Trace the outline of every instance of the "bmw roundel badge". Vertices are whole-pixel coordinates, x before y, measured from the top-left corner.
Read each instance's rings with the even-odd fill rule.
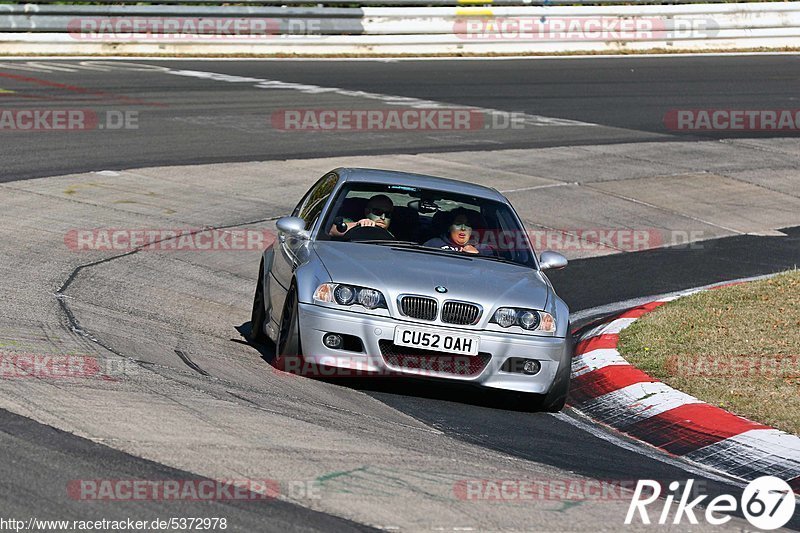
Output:
[[[446,293],[448,289],[445,287],[440,285],[435,287],[436,292],[441,293]]]

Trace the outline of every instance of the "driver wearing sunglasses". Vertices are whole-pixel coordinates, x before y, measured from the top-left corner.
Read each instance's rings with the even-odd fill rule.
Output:
[[[449,213],[450,224],[449,224],[445,234],[431,239],[425,242],[423,246],[473,254],[477,254],[481,251],[470,242],[473,230],[473,224],[470,220],[471,211],[463,208],[457,208]]]
[[[392,200],[388,196],[381,194],[370,197],[364,211],[364,218],[357,221],[353,221],[347,218],[337,219],[329,232],[331,236],[339,237],[343,236],[346,232],[355,227],[378,227],[388,231],[391,219],[393,208]]]

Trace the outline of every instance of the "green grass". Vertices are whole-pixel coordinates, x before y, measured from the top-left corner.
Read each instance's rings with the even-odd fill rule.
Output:
[[[800,434],[800,271],[794,270],[768,279],[700,293],[671,302],[646,315],[620,334],[620,352],[629,362],[677,389],[751,419],[796,434]]]

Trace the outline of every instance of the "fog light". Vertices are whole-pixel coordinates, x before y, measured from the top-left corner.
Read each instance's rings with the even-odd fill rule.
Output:
[[[342,347],[343,341],[341,335],[329,333],[324,336],[323,341],[326,347],[334,349],[338,349]]]
[[[529,375],[533,375],[538,373],[541,368],[541,364],[536,360],[526,360],[523,365],[523,373]]]

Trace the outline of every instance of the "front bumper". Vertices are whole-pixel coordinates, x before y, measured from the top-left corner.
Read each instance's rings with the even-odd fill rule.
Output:
[[[393,318],[345,311],[309,304],[300,303],[299,308],[299,325],[304,362],[316,365],[344,370],[339,374],[335,373],[330,375],[354,375],[353,369],[357,369],[359,375],[426,377],[470,383],[486,387],[532,393],[545,394],[550,390],[560,365],[569,365],[571,360],[570,345],[566,338],[530,336],[492,332],[467,330],[456,328],[437,328],[421,322],[401,321]],[[485,367],[475,375],[462,375],[432,370],[392,366],[383,358],[379,341],[393,342],[396,325],[431,327],[455,333],[480,336],[480,351],[492,355]],[[323,343],[323,338],[328,332],[359,337],[363,344],[363,352],[355,352],[328,348]],[[535,376],[501,370],[503,363],[510,357],[537,359],[541,365],[541,370]]]

